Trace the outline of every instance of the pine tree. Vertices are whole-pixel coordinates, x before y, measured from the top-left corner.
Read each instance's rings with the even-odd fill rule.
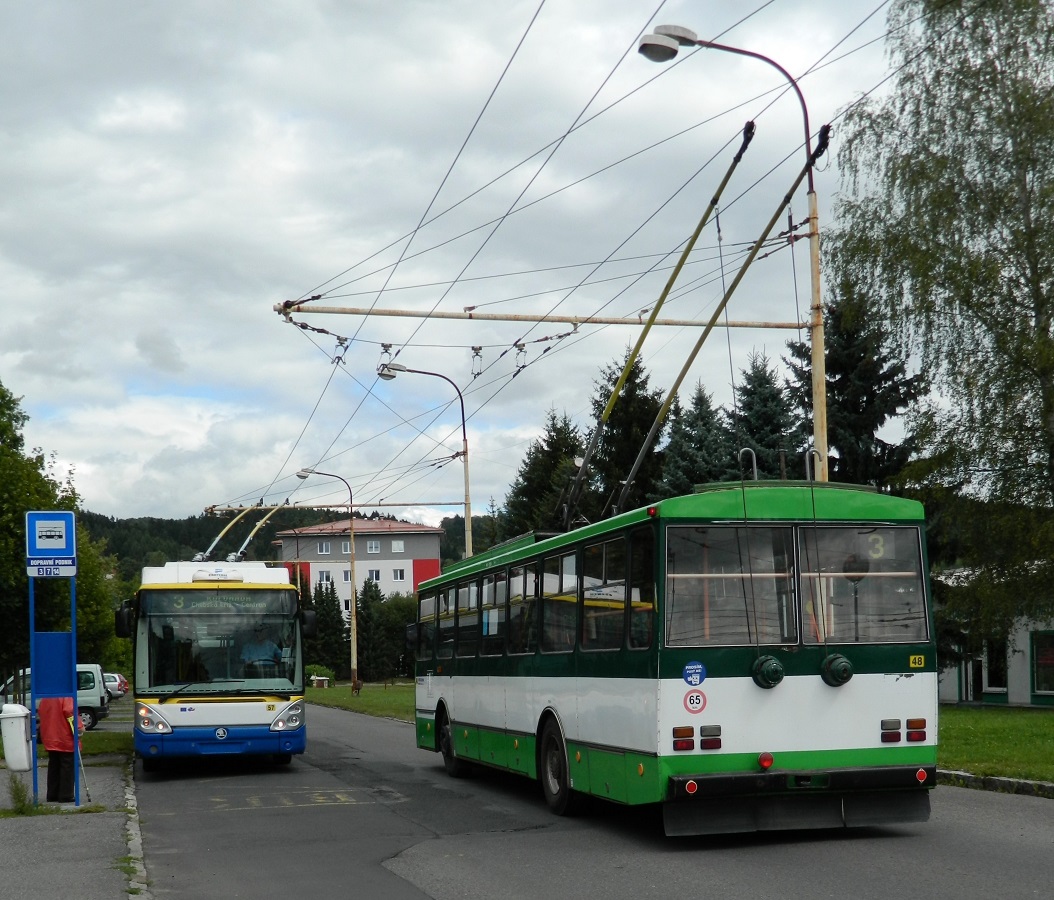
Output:
[[[381,608],[385,599],[377,584],[372,579],[367,579],[359,595],[356,625],[358,652],[358,673],[360,678],[365,681],[377,680],[382,677],[383,661],[387,650],[385,634],[380,626]]]
[[[349,678],[350,666],[350,650],[346,634],[347,628],[333,582],[320,582],[316,584],[313,597],[313,602],[317,618],[317,637],[305,643],[305,664],[315,664],[325,666],[342,678]]]
[[[723,412],[713,406],[712,397],[698,382],[693,393],[689,409],[683,412],[676,401],[671,407],[669,440],[664,450],[663,472],[659,487],[653,499],[659,499],[691,493],[696,485],[718,481],[725,477],[734,461],[731,439],[727,429],[727,420]]]
[[[542,437],[531,443],[506,499],[503,528],[505,538],[533,531],[563,531],[563,511],[561,500],[567,485],[575,472],[574,459],[584,451],[580,435],[567,414],[558,415],[553,408],[547,414]]]
[[[792,447],[793,435],[793,418],[789,401],[775,371],[764,354],[755,351],[750,356],[748,369],[741,370],[742,381],[734,387],[736,409],[729,417],[729,426],[735,446],[742,455],[739,467],[747,478],[753,477],[753,467],[756,459],[758,479],[777,479],[782,477],[786,464],[786,455]],[[753,451],[754,459],[747,453],[741,453],[745,447]]]
[[[880,429],[921,397],[925,386],[920,376],[908,376],[905,362],[894,357],[892,336],[866,299],[844,278],[837,299],[825,307],[825,368],[830,480],[887,488],[892,478],[904,468],[915,446],[911,436],[897,445],[885,441],[878,436]],[[791,359],[783,359],[792,374],[786,387],[799,419],[797,447],[801,450],[811,443],[813,410],[811,352],[806,342],[787,342]]]
[[[595,480],[600,511],[593,509],[593,515],[587,515],[592,521],[597,516],[611,511],[656,419],[664,398],[661,390],[648,391],[649,378],[639,355],[634,361],[609,418],[603,426],[590,464]],[[624,509],[632,508],[655,494],[662,475],[662,454],[659,449],[665,432],[665,424],[656,435],[642,462],[630,487]],[[594,419],[599,422],[630,355],[628,347],[621,363],[614,363],[603,370],[601,380],[595,382],[595,393],[591,402]]]

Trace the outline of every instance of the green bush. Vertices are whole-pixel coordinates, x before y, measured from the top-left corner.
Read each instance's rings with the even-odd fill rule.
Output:
[[[312,676],[317,676],[321,678],[328,678],[331,684],[336,684],[336,677],[333,670],[324,666],[315,664],[311,664],[304,667],[305,681],[309,683]]]

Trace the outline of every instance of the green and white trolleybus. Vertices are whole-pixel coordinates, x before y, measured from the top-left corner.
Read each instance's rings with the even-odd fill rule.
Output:
[[[416,646],[416,734],[418,747],[441,753],[450,775],[478,763],[537,778],[554,813],[569,814],[586,794],[624,804],[660,804],[669,835],[866,825],[926,821],[936,780],[937,664],[928,578],[923,509],[919,503],[861,488],[817,482],[737,482],[713,485],[556,536],[525,536],[454,565],[420,586]]]

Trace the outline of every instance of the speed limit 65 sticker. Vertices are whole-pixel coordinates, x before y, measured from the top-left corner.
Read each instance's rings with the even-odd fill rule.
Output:
[[[706,696],[701,690],[695,689],[686,692],[683,702],[684,707],[688,712],[693,714],[700,713],[705,709],[707,701]]]

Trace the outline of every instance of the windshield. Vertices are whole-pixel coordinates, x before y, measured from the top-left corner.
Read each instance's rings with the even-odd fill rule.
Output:
[[[180,693],[239,692],[297,692],[303,689],[303,668],[300,656],[299,626],[290,597],[295,605],[295,596],[290,592],[252,590],[236,593],[227,588],[220,593],[214,592],[160,591],[143,594],[137,639],[136,692]]]
[[[775,526],[707,525],[670,527],[667,532],[666,639],[669,646],[907,642],[926,640],[928,626],[919,529],[911,526],[865,525]]]

